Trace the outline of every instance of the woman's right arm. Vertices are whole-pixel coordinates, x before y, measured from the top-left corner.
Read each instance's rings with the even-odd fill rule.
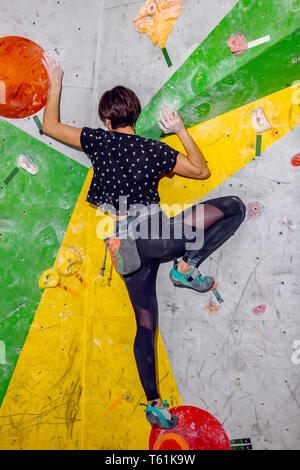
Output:
[[[159,126],[164,133],[176,133],[183,145],[186,151],[186,156],[180,153],[177,158],[176,164],[172,172],[179,175],[191,178],[200,179],[207,179],[211,174],[204,156],[203,154],[195,142],[186,129],[183,122],[175,109],[172,113],[169,108],[165,107],[160,113],[160,121]]]
[[[46,69],[47,70],[50,82],[50,87],[44,112],[42,129],[43,133],[64,143],[70,145],[77,147],[81,147],[80,136],[81,136],[82,128],[78,128],[60,123],[59,114],[59,104],[62,85],[62,80],[63,72],[59,64],[46,53],[44,53],[43,64]]]

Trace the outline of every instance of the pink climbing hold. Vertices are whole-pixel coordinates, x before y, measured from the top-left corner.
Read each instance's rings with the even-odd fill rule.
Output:
[[[248,44],[244,35],[240,33],[235,35],[227,40],[227,43],[230,48],[232,53],[237,56],[242,55],[248,48]]]
[[[261,216],[263,213],[264,206],[258,202],[251,202],[247,204],[247,213],[249,217],[254,218]]]
[[[262,314],[264,313],[266,309],[266,305],[262,304],[261,304],[259,305],[258,305],[254,307],[253,306],[252,312],[256,315]]]
[[[294,167],[299,167],[300,165],[300,153],[296,154],[293,158],[292,156],[291,163]]]

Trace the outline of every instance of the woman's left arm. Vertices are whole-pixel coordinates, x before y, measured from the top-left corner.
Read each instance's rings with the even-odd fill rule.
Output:
[[[77,128],[60,123],[59,110],[60,97],[62,85],[63,72],[59,64],[47,54],[45,52],[43,63],[48,73],[50,85],[47,102],[44,111],[42,130],[46,134],[66,144],[81,148],[80,137],[83,128]]]

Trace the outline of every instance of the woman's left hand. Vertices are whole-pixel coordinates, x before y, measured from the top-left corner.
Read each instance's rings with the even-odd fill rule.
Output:
[[[60,88],[62,84],[63,71],[58,62],[49,55],[48,53],[44,52],[42,61],[48,73],[49,78],[51,85],[51,87],[58,87]]]
[[[160,128],[165,134],[174,133],[178,133],[184,129],[185,129],[184,123],[178,114],[177,110],[175,109],[174,108],[172,112],[168,106],[166,106],[159,112],[160,120],[162,122],[158,122],[158,124]]]

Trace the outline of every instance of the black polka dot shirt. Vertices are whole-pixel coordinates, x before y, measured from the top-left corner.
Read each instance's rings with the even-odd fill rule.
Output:
[[[119,196],[127,196],[127,205],[141,204],[145,205],[156,204],[160,201],[158,190],[158,181],[161,174],[169,174],[175,166],[179,152],[162,142],[134,135],[100,129],[92,129],[84,126],[81,135],[81,145],[83,150],[89,157],[93,165],[94,173],[87,197],[87,201],[97,206],[113,205],[118,215],[123,212],[119,206]]]

